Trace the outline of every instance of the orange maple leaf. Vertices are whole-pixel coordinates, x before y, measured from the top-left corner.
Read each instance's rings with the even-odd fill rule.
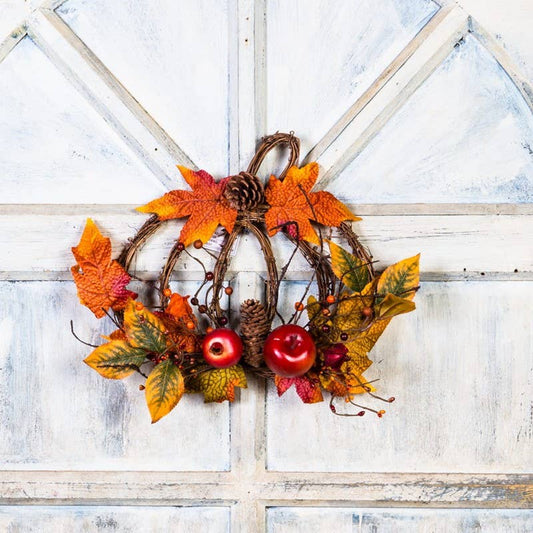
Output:
[[[190,305],[188,301],[189,296],[183,296],[178,293],[172,293],[168,304],[165,310],[165,312],[171,315],[177,319],[187,320],[191,320],[196,324],[196,318]]]
[[[227,231],[231,232],[237,217],[237,211],[229,206],[223,195],[228,178],[221,179],[217,184],[211,175],[202,170],[194,171],[182,166],[177,166],[192,190],[173,190],[141,207],[137,208],[139,212],[156,214],[160,220],[165,220],[189,217],[181,231],[179,240],[186,246],[198,239],[205,243],[209,240],[219,225],[223,226]]]
[[[265,192],[266,200],[270,207],[265,216],[266,225],[270,235],[273,235],[279,231],[281,225],[294,222],[297,227],[287,226],[291,235],[318,245],[319,241],[317,234],[311,224],[311,220],[323,225],[331,227],[338,227],[344,220],[361,220],[331,194],[325,191],[311,192],[318,177],[318,163],[310,163],[301,168],[294,166],[289,169],[283,182],[272,175]]]
[[[78,296],[81,303],[89,308],[97,318],[102,318],[108,309],[123,310],[129,298],[136,298],[138,294],[125,289],[131,278],[119,263],[111,259],[111,244],[109,238],[103,237],[93,221],[88,219],[78,246],[72,248],[72,252],[77,262],[75,266],[71,267],[71,271],[78,290]]]

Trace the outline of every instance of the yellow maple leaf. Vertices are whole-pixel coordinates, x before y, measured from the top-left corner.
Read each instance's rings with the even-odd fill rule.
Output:
[[[153,424],[169,413],[179,402],[185,390],[184,380],[181,372],[174,362],[170,359],[157,364],[149,375],[145,387],[145,392],[146,400]]]
[[[162,321],[156,316],[145,308],[138,308],[138,304],[131,299],[126,306],[124,314],[124,329],[127,337],[131,345],[155,353],[161,353],[166,350],[167,344],[167,338],[165,334],[166,329]]]
[[[230,367],[210,370],[203,372],[199,375],[191,378],[187,381],[187,388],[193,392],[203,392],[205,403],[212,402],[222,402],[227,400],[233,402],[235,398],[235,387],[247,388],[247,380],[242,366],[235,365]]]
[[[408,258],[388,267],[381,275],[378,280],[377,289],[379,296],[379,301],[388,293],[407,299],[412,300],[419,285],[419,262],[420,254],[413,257]]]
[[[110,379],[122,379],[130,375],[137,370],[146,359],[146,353],[143,349],[132,347],[126,340],[111,340],[111,341],[96,348],[84,361],[89,366],[95,370],[104,377]]]

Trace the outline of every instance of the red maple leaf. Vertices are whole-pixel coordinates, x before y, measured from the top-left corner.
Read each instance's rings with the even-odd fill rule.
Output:
[[[305,375],[300,377],[286,378],[276,375],[275,378],[275,382],[279,396],[283,395],[292,385],[294,385],[297,393],[304,403],[314,403],[323,401],[323,397],[322,395],[319,381],[310,375]]]

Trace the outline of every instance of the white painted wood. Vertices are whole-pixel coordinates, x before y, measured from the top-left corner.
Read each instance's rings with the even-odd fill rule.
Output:
[[[360,403],[388,410],[382,420],[369,413],[361,418],[348,419],[330,414],[326,403],[304,407],[292,390],[279,399],[271,387],[267,405],[267,463],[270,470],[282,471],[429,472],[530,472],[533,467],[531,402],[533,355],[533,338],[528,310],[533,293],[533,283],[492,282],[488,284],[477,282],[424,283],[416,298],[417,308],[415,313],[397,318],[389,325],[372,354],[374,365],[364,374],[369,379],[381,378],[376,388],[384,397],[395,396],[397,401],[389,405],[361,395]],[[294,283],[291,296],[284,299],[288,311],[292,301],[300,299],[304,283]],[[349,411],[350,406],[339,405],[338,411]]]
[[[361,235],[362,241],[370,247],[379,267],[383,267],[422,251],[422,272],[438,274],[457,273],[463,274],[499,272],[514,274],[533,271],[533,248],[528,245],[533,229],[533,215],[453,215],[449,216],[429,215],[385,216],[365,216],[362,222],[354,224],[355,231]],[[117,254],[124,243],[146,219],[145,216],[117,208],[112,211],[83,209],[80,215],[75,214],[77,209],[64,211],[65,214],[55,215],[53,207],[38,211],[45,214],[33,214],[29,206],[22,218],[9,207],[0,211],[0,249],[5,251],[0,256],[0,272],[26,272],[43,273],[46,280],[47,272],[68,272],[73,263],[70,247],[77,244],[87,217],[92,216],[104,234],[110,236]],[[158,273],[180,230],[181,222],[172,221],[163,226],[156,235],[149,240],[135,260],[134,269],[138,272]],[[231,271],[265,271],[265,265],[254,237],[245,235],[240,241],[230,267]],[[290,256],[292,248],[282,234],[275,236],[272,242],[281,263]],[[302,279],[308,276],[308,264],[297,254],[287,275]],[[200,276],[199,265],[191,259],[185,258],[176,265],[182,276]],[[201,256],[210,265],[213,261],[202,251]]]
[[[393,510],[359,509],[341,509],[308,508],[304,509],[281,507],[268,508],[267,533],[320,533],[328,531],[335,531],[339,533],[351,533],[356,531],[360,533],[479,533],[529,533],[533,527],[533,513],[526,511],[504,510],[447,510],[397,509]]]
[[[531,45],[530,26],[533,19],[531,12],[531,4],[526,0],[508,0],[503,3],[496,0],[459,0],[460,4],[471,14],[475,21],[491,34],[497,41],[500,48],[505,50],[512,58],[516,64],[529,80],[533,82],[533,49]]]
[[[531,116],[522,98],[529,98],[527,37],[520,33],[531,9],[513,0],[508,11],[496,2],[443,1],[439,13],[431,0],[337,3],[252,0],[158,2],[68,0],[54,13],[61,0],[0,1],[0,93],[22,103],[14,112],[8,105],[9,129],[0,122],[3,157],[17,169],[33,169],[14,178],[0,165],[1,182],[14,205],[0,207],[0,278],[33,282],[0,282],[0,425],[0,503],[23,507],[0,507],[0,529],[47,531],[119,530],[263,531],[267,517],[270,531],[408,531],[530,531],[531,512],[487,510],[496,507],[532,508],[530,399],[533,344],[527,311],[533,285],[531,182],[529,143]],[[335,419],[324,406],[304,407],[289,396],[278,401],[253,382],[235,406],[204,406],[200,398],[190,399],[158,425],[150,427],[143,398],[133,378],[122,383],[105,382],[80,362],[87,351],[69,336],[68,319],[74,316],[79,334],[96,340],[95,319],[77,305],[72,282],[37,281],[69,278],[70,246],[77,243],[86,216],[92,216],[119,245],[146,219],[130,210],[166,189],[184,186],[173,164],[198,164],[218,176],[245,168],[258,137],[277,129],[294,129],[323,166],[324,185],[357,156],[353,165],[366,161],[364,169],[345,173],[333,184],[365,219],[355,226],[382,266],[422,250],[423,281],[456,280],[452,283],[423,283],[417,315],[399,318],[377,347],[384,388],[399,397],[384,419]],[[243,238],[231,269],[233,318],[240,300],[262,294],[264,268],[253,240]],[[138,272],[155,278],[181,224],[171,223],[147,245],[135,265]],[[452,56],[463,55],[457,86],[473,90],[453,100],[451,59],[440,65],[467,31],[474,32]],[[176,287],[186,293],[203,274],[192,261],[178,267]],[[83,146],[89,159],[78,165],[69,150],[48,154],[45,149],[69,146],[64,140]],[[365,509],[365,505],[382,506],[488,508],[484,510]],[[26,134],[27,150],[11,154],[13,127]],[[427,113],[447,100],[443,118],[422,129]],[[295,261],[290,278],[302,280],[310,274],[305,263]],[[394,130],[388,152],[371,142]],[[273,242],[281,261],[289,252],[281,237]],[[469,151],[445,142],[459,133]],[[284,286],[283,303],[290,305],[295,284]],[[88,180],[107,191],[91,197]],[[420,95],[431,82],[436,86],[421,104]],[[519,168],[523,180],[506,189]],[[486,169],[498,175],[480,186]],[[262,173],[275,166],[278,155],[265,163]],[[413,100],[419,102],[413,113],[402,116]],[[19,60],[28,46],[32,62]],[[111,505],[154,505],[167,507],[115,507]],[[418,137],[437,146],[435,154]],[[226,507],[171,507],[197,504]],[[506,35],[497,34],[498,17]],[[83,507],[48,507],[55,503]],[[477,18],[470,21],[468,3]],[[82,205],[97,201],[110,206]]]
[[[499,65],[473,36],[468,36],[408,101],[361,153],[329,187],[331,191],[353,202],[513,202],[530,202],[533,197],[533,117],[526,102]]]
[[[289,2],[273,0],[267,2],[267,131],[296,131],[301,137],[303,155],[307,153],[333,125],[337,120],[370,85],[438,10],[436,3],[430,0],[397,1],[385,0],[374,2],[370,0],[340,2],[317,0],[301,0]]]
[[[116,2],[76,0],[68,0],[56,11],[90,49],[160,125],[200,167],[215,173],[228,173],[228,45],[229,35],[228,20],[230,16],[228,2],[188,0],[178,2],[167,0],[155,3],[148,0]]]
[[[190,533],[203,533],[207,531],[215,533],[227,533],[229,525],[229,509],[221,507],[167,507],[101,506],[89,507],[85,506],[77,507],[73,506],[19,507],[8,506],[0,508],[0,528],[11,533],[89,533],[100,532],[127,533],[134,531],[138,533],[159,533],[165,531],[186,531]]]
[[[264,506],[355,506],[359,505],[390,506],[469,508],[531,508],[533,497],[531,489],[531,475],[517,475],[373,473],[341,473],[263,472],[252,478],[230,472],[124,472],[114,471],[98,472],[19,471],[0,472],[0,500],[3,505],[46,504],[65,504],[96,505],[104,502],[109,505],[134,503],[140,505],[185,505],[200,501],[204,504],[232,504],[236,502],[245,504],[232,517],[232,522],[240,526],[238,517],[250,516],[250,509],[263,507],[257,514],[264,513]],[[259,520],[251,519],[250,523],[253,527]]]
[[[113,198],[119,202],[142,202],[165,191],[154,175],[141,164],[133,153],[51,63],[29,38],[23,38],[0,65],[0,95],[4,104],[0,119],[0,143],[3,147],[0,156],[0,203],[67,203],[76,202],[101,203]]]
[[[3,0],[0,4],[0,43],[13,32],[17,27],[21,25],[28,13],[28,7],[26,3],[18,0]]]
[[[328,145],[326,150],[318,152],[318,157],[312,154],[319,161],[327,172],[321,176],[322,187],[336,177],[360,152],[408,98],[441,63],[459,40],[465,36],[469,27],[468,15],[460,8],[456,6],[451,9],[446,9],[442,17],[436,16],[436,23],[428,26],[428,32],[422,44],[411,43],[410,47],[414,46],[415,50],[409,50],[410,54],[403,65],[375,95],[372,90],[367,93],[367,100],[358,105],[358,115],[345,125],[333,142]],[[381,86],[382,82],[380,78],[376,83]]]
[[[77,335],[88,342],[100,344],[98,322],[89,311],[78,304],[74,284],[69,282],[0,283],[0,368],[2,386],[0,390],[0,423],[4,430],[0,434],[0,468],[34,470],[225,470],[229,468],[229,408],[227,404],[205,405],[199,396],[186,396],[171,414],[152,426],[143,393],[137,386],[145,380],[136,374],[123,381],[105,380],[81,361],[92,349],[79,343],[70,333],[69,321],[73,319]],[[181,283],[181,290],[187,295],[194,287]]]

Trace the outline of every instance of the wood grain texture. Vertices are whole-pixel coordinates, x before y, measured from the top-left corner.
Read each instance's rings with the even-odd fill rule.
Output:
[[[230,36],[228,23],[230,15],[228,3],[211,0],[162,1],[155,3],[148,0],[131,0],[120,2],[69,0],[56,11],[89,48],[162,127],[201,168],[225,175],[228,171],[229,111],[228,103],[229,89],[228,41]]]
[[[99,203],[111,198],[124,202],[141,202],[146,198],[166,191],[152,173],[145,168],[133,153],[84,99],[55,68],[30,39],[24,38],[0,65],[0,96],[5,103],[0,119],[0,142],[4,148],[0,156],[0,203],[34,203],[38,202],[57,203],[82,202]]]
[[[0,370],[2,385],[0,389],[0,423],[4,429],[0,435],[1,469],[104,470],[227,470],[229,466],[229,408],[227,404],[205,405],[199,396],[188,396],[168,417],[151,426],[144,395],[138,388],[144,378],[133,376],[124,381],[105,380],[81,361],[92,349],[79,343],[70,333],[69,320],[73,320],[77,334],[89,343],[101,343],[97,322],[88,310],[78,304],[73,283],[36,282],[0,284]],[[186,284],[181,289],[190,292],[191,286]],[[110,325],[106,323],[104,331],[109,331]]]
[[[304,156],[333,125],[337,120],[369,86],[438,10],[437,4],[430,0],[372,2],[367,0],[342,2],[300,0],[289,2],[271,0],[266,4],[267,49],[267,131],[293,131],[301,137]],[[328,44],[324,46],[326,35]]]
[[[369,397],[360,397],[360,403],[386,409],[387,413],[381,420],[369,413],[363,418],[348,419],[329,415],[327,403],[303,406],[292,390],[279,399],[271,387],[267,405],[267,463],[270,470],[286,471],[475,472],[530,472],[532,468],[533,406],[529,393],[532,389],[533,339],[528,310],[533,293],[533,283],[494,282],[486,285],[478,282],[458,282],[452,284],[424,283],[416,298],[417,310],[412,314],[397,318],[390,324],[371,355],[374,365],[364,374],[369,379],[382,378],[376,386],[383,397],[396,396],[396,402],[385,406]],[[302,282],[293,284],[293,289],[282,301],[300,300]],[[349,406],[339,405],[338,411],[350,411]],[[305,407],[305,418],[300,412]]]
[[[106,506],[84,507],[68,506],[64,507],[54,506],[11,507],[7,506],[0,508],[0,528],[11,533],[93,533],[98,532],[129,533],[134,531],[138,533],[157,533],[165,531],[186,531],[190,533],[203,533],[208,530],[214,533],[227,533],[229,525],[230,509],[221,507],[118,507]]]
[[[275,507],[267,510],[267,533],[306,533],[332,531],[340,533],[351,533],[356,531],[360,533],[479,533],[529,533],[533,527],[533,514],[527,511],[505,510],[433,510],[407,509],[403,510],[347,509],[310,508],[306,509]]]
[[[533,195],[533,117],[527,104],[518,90],[500,66],[473,36],[468,36],[454,50],[446,60],[410,98],[407,102],[362,152],[329,187],[332,192],[352,202],[476,202],[531,202]]]
[[[533,271],[533,248],[528,245],[533,229],[533,215],[495,215],[463,215],[405,215],[364,216],[363,221],[353,225],[378,262],[377,267],[384,267],[406,257],[422,252],[422,272],[446,275],[450,273],[462,274],[500,272],[512,275]],[[0,248],[5,251],[0,257],[0,272],[13,273],[10,277],[17,279],[15,272],[33,272],[36,277],[39,272],[67,272],[73,263],[70,247],[77,244],[87,217],[91,216],[105,235],[110,235],[116,254],[146,218],[127,209],[71,208],[62,212],[51,206],[45,210],[28,207],[23,218],[17,214],[17,209],[0,208]],[[181,222],[170,221],[145,245],[132,266],[138,272],[158,273],[181,228]],[[257,243],[252,236],[244,236],[238,243],[235,255],[230,266],[231,271],[265,271],[265,266]],[[288,257],[292,249],[283,235],[277,235],[272,242],[281,263]],[[194,277],[201,274],[198,263],[186,258],[177,265],[182,276]],[[289,272],[290,276],[300,278],[309,276],[307,263],[297,255]],[[210,258],[204,253],[202,257],[210,264]],[[357,214],[357,205],[352,208]]]

